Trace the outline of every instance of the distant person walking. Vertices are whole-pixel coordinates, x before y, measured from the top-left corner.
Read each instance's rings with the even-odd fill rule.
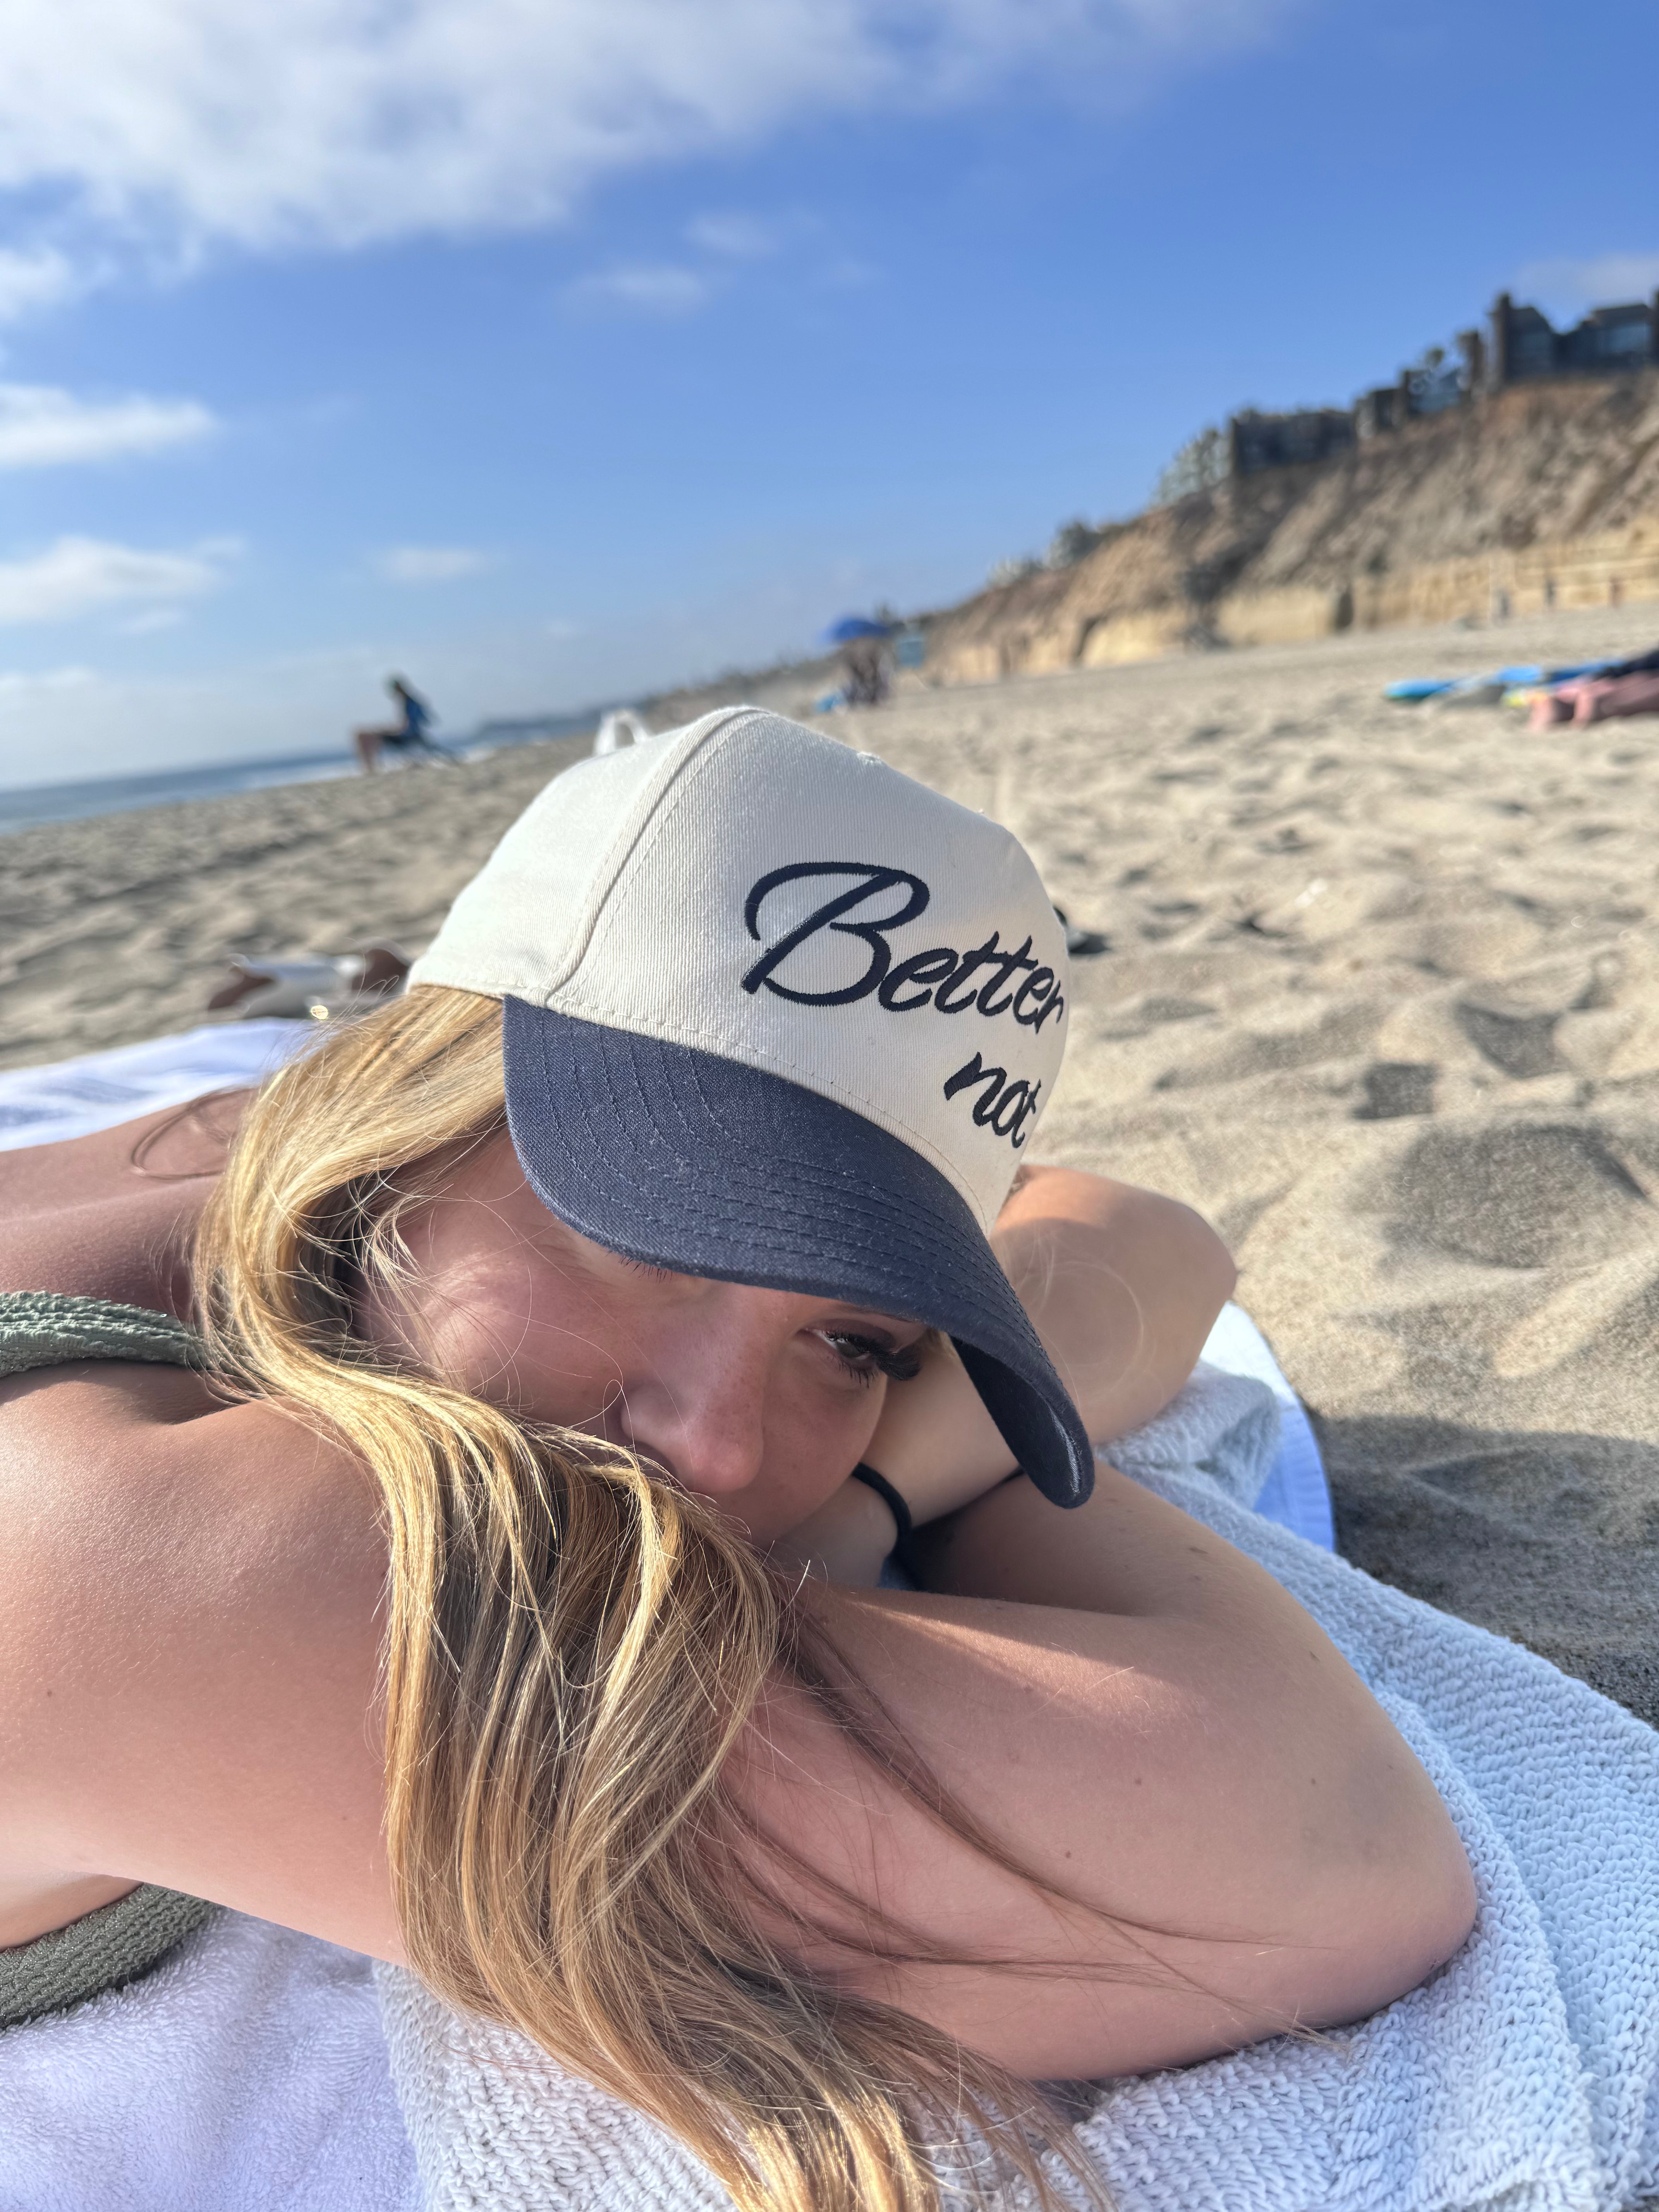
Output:
[[[402,708],[403,720],[395,726],[360,728],[354,732],[354,743],[363,773],[377,772],[383,750],[423,755],[455,765],[454,757],[435,743],[428,733],[428,726],[435,718],[430,707],[400,675],[386,678],[386,689]]]

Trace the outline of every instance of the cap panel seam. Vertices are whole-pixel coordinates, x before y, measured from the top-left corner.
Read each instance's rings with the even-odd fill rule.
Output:
[[[652,793],[650,805],[631,836],[626,834],[634,813],[613,832],[609,854],[591,882],[585,902],[586,909],[573,936],[568,953],[561,969],[533,988],[543,994],[556,990],[579,969],[587,954],[600,919],[629,858],[654,842],[663,814],[691,764],[704,757],[710,741],[736,716],[757,710],[742,706],[714,710],[693,743],[685,746],[681,757]]]
[[[666,828],[670,800],[696,769],[711,759],[706,747],[726,726],[741,716],[769,711],[743,705],[714,710],[703,720],[708,725],[656,789],[648,811],[631,838],[625,842],[626,823],[613,830],[611,855],[592,880],[586,901],[588,909],[571,939],[572,951],[550,981],[546,974],[534,979],[520,975],[511,981],[494,981],[483,985],[452,957],[447,975],[429,953],[421,955],[422,982],[477,991],[482,995],[520,997],[533,1005],[546,1005],[550,994],[562,989],[592,951],[593,938],[622,871],[631,861],[644,859]],[[557,786],[556,777],[544,788],[544,796]]]
[[[741,716],[766,714],[772,710],[744,705],[716,711],[720,715],[664,782],[657,801],[625,857],[642,868],[668,829],[675,807],[684,801],[694,787],[696,775],[710,770],[714,757],[708,750],[708,742]],[[548,988],[556,990],[574,974],[591,947],[599,914],[615,890],[622,864],[611,870],[603,895],[596,902],[593,915],[584,935],[580,951],[567,965],[559,978]]]

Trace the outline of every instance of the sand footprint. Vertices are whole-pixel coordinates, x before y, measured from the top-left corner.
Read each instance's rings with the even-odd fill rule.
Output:
[[[1563,1364],[1603,1338],[1617,1316],[1647,1296],[1659,1282],[1659,1255],[1649,1250],[1624,1255],[1567,1283],[1508,1332],[1497,1346],[1492,1358],[1492,1372],[1502,1379],[1515,1380],[1534,1376]]]

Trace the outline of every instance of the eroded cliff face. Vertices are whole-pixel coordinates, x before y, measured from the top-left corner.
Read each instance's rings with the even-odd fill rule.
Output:
[[[1370,441],[1328,462],[1239,480],[1124,524],[1075,567],[990,589],[930,626],[927,676],[946,684],[1145,658],[1189,643],[1292,641],[1347,628],[1490,617],[1502,593],[1516,615],[1545,608],[1659,599],[1659,374],[1648,372],[1615,382],[1562,382],[1519,388]]]

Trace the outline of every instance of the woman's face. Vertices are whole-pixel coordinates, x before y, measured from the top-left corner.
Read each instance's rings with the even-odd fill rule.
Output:
[[[924,1327],[840,1301],[696,1278],[639,1266],[581,1237],[550,1215],[528,1185],[505,1133],[462,1161],[441,1197],[409,1212],[402,1222],[416,1276],[398,1311],[379,1297],[368,1299],[361,1324],[374,1340],[409,1347],[477,1395],[536,1419],[599,1434],[655,1461],[684,1488],[709,1499],[758,1545],[770,1543],[817,1508],[862,1456],[879,1415],[888,1377],[911,1373]]]

